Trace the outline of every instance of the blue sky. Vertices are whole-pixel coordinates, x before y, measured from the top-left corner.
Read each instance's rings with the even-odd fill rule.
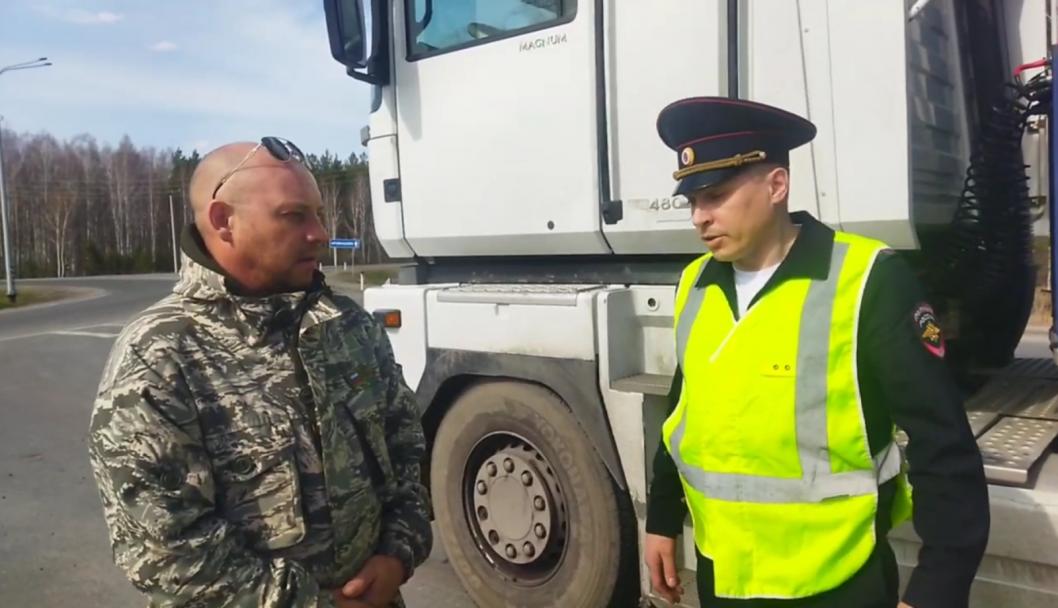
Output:
[[[20,132],[48,131],[62,139],[89,132],[102,142],[115,144],[127,133],[137,146],[205,151],[232,140],[257,140],[263,135],[282,135],[297,143],[306,153],[328,149],[344,156],[361,149],[358,132],[368,119],[370,88],[344,75],[344,68],[330,58],[321,0],[0,0],[0,67],[47,55],[53,67],[4,73],[0,78],[0,111],[6,126]]]

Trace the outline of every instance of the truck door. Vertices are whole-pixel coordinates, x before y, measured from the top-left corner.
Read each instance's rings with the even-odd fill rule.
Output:
[[[595,3],[572,0],[406,0],[394,13],[394,64],[401,184],[406,239],[420,256],[582,254],[611,252],[601,234],[598,201],[598,162],[595,61]]]

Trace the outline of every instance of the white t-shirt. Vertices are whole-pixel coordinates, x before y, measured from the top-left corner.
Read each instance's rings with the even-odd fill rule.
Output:
[[[755,271],[744,271],[734,268],[734,278],[739,316],[740,319],[746,315],[750,303],[774,274],[779,264],[778,264]]]

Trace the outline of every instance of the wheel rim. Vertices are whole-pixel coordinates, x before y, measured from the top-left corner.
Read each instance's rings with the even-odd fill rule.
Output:
[[[511,583],[532,586],[546,582],[558,569],[567,550],[568,514],[564,497],[553,468],[538,448],[524,437],[511,433],[493,433],[482,438],[471,451],[463,473],[464,514],[476,546],[487,562]]]

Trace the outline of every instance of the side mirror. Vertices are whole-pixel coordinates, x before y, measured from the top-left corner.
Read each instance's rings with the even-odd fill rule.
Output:
[[[362,69],[366,67],[366,32],[362,0],[324,0],[324,7],[332,56],[335,60],[351,69]]]
[[[365,19],[365,0],[324,0],[324,6],[332,57],[340,63],[346,66],[348,75],[356,79],[375,85],[386,85],[389,81],[389,40],[388,36],[390,0],[368,0],[370,11]],[[370,20],[370,37],[366,30]]]

